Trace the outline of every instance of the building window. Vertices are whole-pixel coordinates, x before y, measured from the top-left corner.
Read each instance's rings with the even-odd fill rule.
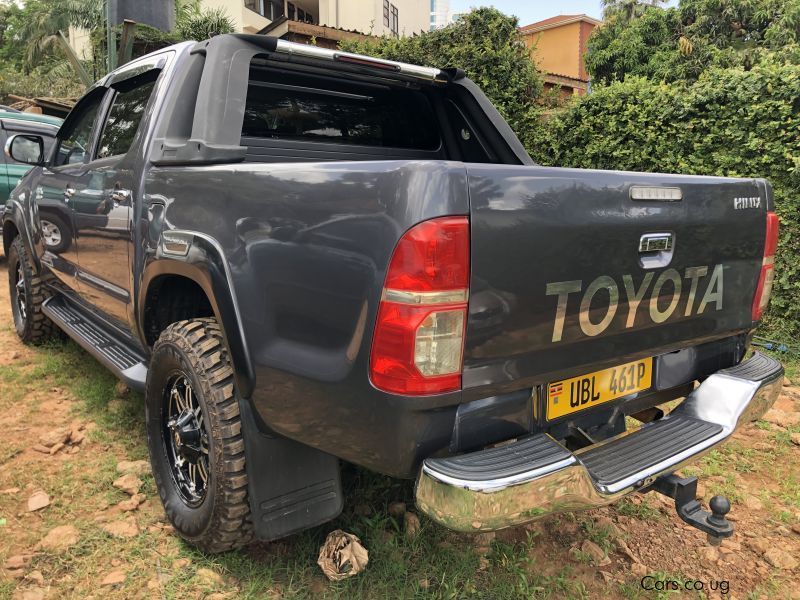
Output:
[[[249,9],[270,20],[274,20],[283,16],[283,2],[279,0],[244,0],[244,6]]]
[[[391,5],[391,16],[390,29],[392,33],[395,37],[399,37],[399,14],[398,9],[395,5]]]
[[[383,0],[383,21],[384,27],[389,28],[390,24],[390,5],[389,0]]]

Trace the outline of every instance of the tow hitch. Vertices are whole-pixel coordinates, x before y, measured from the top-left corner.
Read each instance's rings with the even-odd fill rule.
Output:
[[[700,503],[696,498],[697,492],[697,477],[682,478],[670,473],[658,478],[647,491],[655,491],[675,500],[676,511],[683,521],[707,534],[708,543],[713,546],[719,546],[724,538],[731,537],[734,531],[733,524],[724,517],[731,509],[730,501],[725,496],[714,496],[709,503],[711,512],[703,510]]]

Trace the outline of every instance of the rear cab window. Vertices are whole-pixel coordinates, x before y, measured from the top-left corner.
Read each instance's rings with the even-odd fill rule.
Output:
[[[251,67],[242,131],[243,145],[268,145],[272,142],[311,144],[327,152],[335,152],[337,148],[346,153],[350,149],[359,153],[368,149],[395,149],[400,156],[409,151],[437,154],[442,144],[434,111],[426,95],[419,90],[376,85],[362,85],[326,77],[273,71],[254,63]]]

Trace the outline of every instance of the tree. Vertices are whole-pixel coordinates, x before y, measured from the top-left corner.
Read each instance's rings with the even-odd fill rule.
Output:
[[[67,64],[61,35],[67,36],[71,27],[88,31],[91,48],[91,58],[73,67],[86,69],[91,77],[98,80],[106,71],[106,0],[26,0],[24,4],[0,4],[0,92],[23,93],[30,95],[78,95],[82,88],[74,76],[63,77],[71,67]],[[223,9],[202,9],[199,0],[175,0],[176,16],[175,32],[163,32],[139,24],[134,44],[135,56],[187,39],[202,40],[216,34],[233,31],[233,24]],[[120,28],[116,27],[116,39],[120,37]]]
[[[181,39],[202,41],[213,36],[233,32],[235,29],[233,21],[222,7],[206,9],[200,9],[196,3],[193,10],[187,10],[184,14],[178,13],[176,20],[176,31]]]
[[[645,11],[648,7],[656,7],[666,2],[666,0],[602,0],[602,4],[604,8],[603,15],[605,20],[619,20],[625,22],[629,22],[643,15]]]
[[[340,43],[345,50],[416,64],[443,68],[450,67],[462,68],[483,90],[521,138],[535,134],[538,125],[539,109],[535,102],[542,89],[541,78],[517,29],[517,19],[505,15],[493,8],[479,8],[465,15],[448,27],[403,38],[381,38],[378,42],[368,41],[363,42],[347,41]]]
[[[25,62],[27,67],[31,67],[41,63],[48,55],[56,54],[59,43],[58,38],[59,33],[67,34],[70,27],[92,30],[103,26],[103,0],[27,0],[24,9],[26,16],[18,35],[27,43]]]
[[[681,0],[679,7],[663,9],[650,6],[630,19],[612,17],[591,36],[586,60],[587,68],[596,81],[602,83],[623,79],[629,75],[639,75],[663,81],[694,81],[709,67],[739,67],[750,69],[763,61],[781,60],[790,63],[796,60],[800,38],[800,0]],[[619,6],[633,0],[621,0],[615,10],[622,10]]]

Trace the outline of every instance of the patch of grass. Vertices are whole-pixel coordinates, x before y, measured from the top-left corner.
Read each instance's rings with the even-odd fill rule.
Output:
[[[591,555],[577,548],[571,549],[571,554],[580,562],[586,564],[592,564],[592,559]]]
[[[784,595],[787,589],[787,583],[789,582],[779,580],[776,576],[771,577],[746,595],[747,600],[759,600],[765,598],[770,598],[791,597]]]
[[[614,505],[618,514],[633,517],[642,520],[660,520],[663,516],[661,512],[649,505],[644,499],[638,504],[634,503],[630,498],[625,498]]]
[[[758,350],[764,353],[779,361],[783,364],[786,374],[795,385],[800,384],[800,355],[793,353],[782,353],[761,349]]]
[[[800,508],[800,482],[794,473],[790,473],[787,477],[781,478],[779,482],[780,490],[778,494],[778,498],[787,505],[796,508]]]
[[[7,580],[0,580],[0,598],[11,598],[13,593],[16,589],[16,585],[13,581]]]
[[[610,528],[599,525],[593,520],[588,520],[582,523],[588,538],[602,548],[607,556],[613,546],[613,538],[615,533]]]
[[[775,432],[771,438],[774,443],[774,448],[772,453],[777,456],[782,456],[789,452],[793,451],[795,445],[791,438],[791,434],[794,433],[800,432],[800,427],[794,426],[796,427],[791,427],[787,430],[780,430]]]

